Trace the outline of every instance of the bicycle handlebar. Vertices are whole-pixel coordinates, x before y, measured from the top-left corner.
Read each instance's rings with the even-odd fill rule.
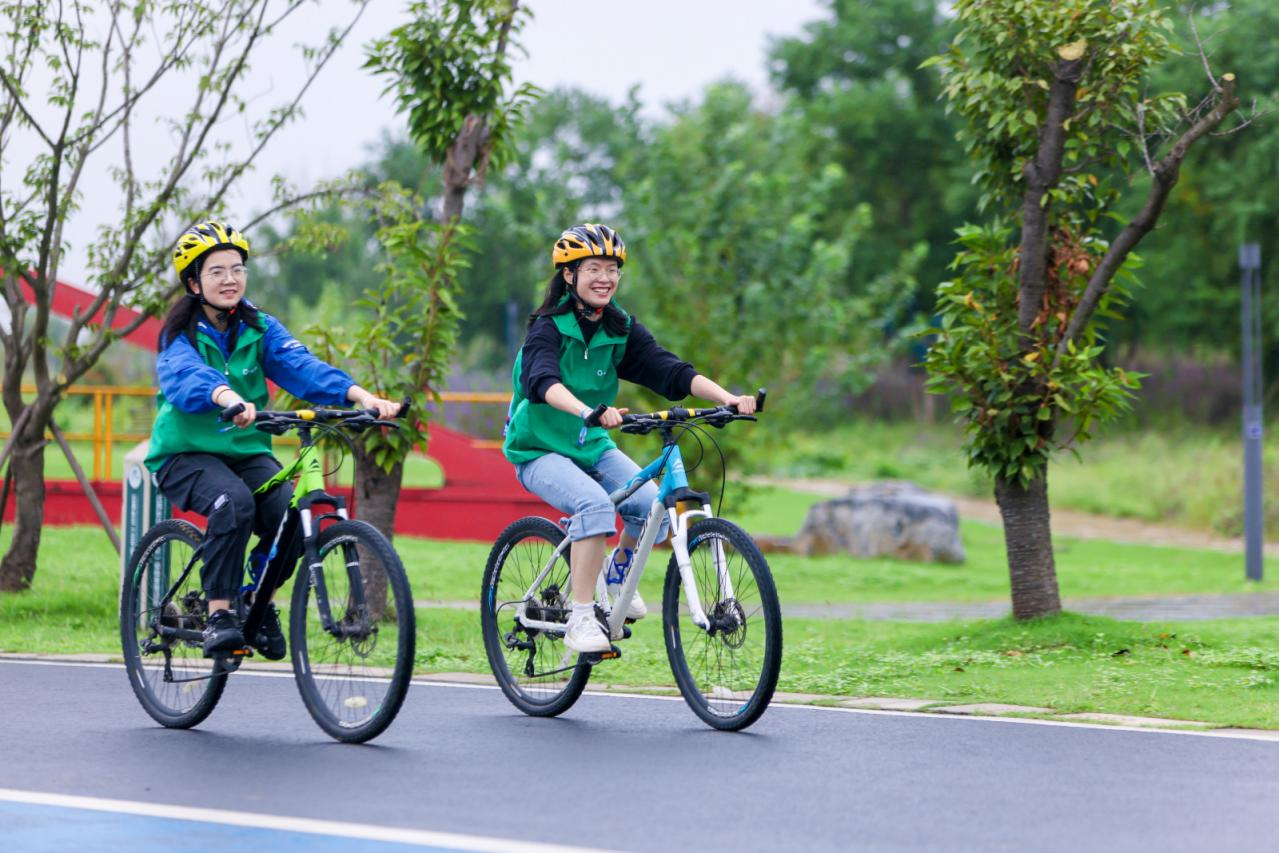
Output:
[[[399,428],[392,420],[380,420],[376,409],[332,409],[316,408],[287,411],[259,410],[255,414],[254,423],[265,423],[270,422],[293,425],[300,425],[316,422],[362,420],[368,419],[376,422],[376,425]],[[245,410],[246,406],[241,402],[225,408],[218,415],[219,421],[228,422]],[[401,403],[399,409],[392,418],[397,419],[404,417],[411,407],[411,399],[407,397]]]
[[[625,426],[638,426],[646,430],[659,427],[663,424],[696,420],[723,421],[713,425],[722,426],[732,419],[755,419],[753,415],[740,415],[735,404],[710,408],[692,408],[674,407],[668,410],[642,414],[627,414],[622,416],[622,425],[625,432]],[[608,407],[601,404],[584,419],[588,426],[598,426],[600,417]],[[763,412],[765,404],[767,390],[762,388],[756,394],[756,413]]]

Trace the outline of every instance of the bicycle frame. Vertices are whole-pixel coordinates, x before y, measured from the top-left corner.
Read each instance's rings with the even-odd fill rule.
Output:
[[[296,479],[290,506],[274,536],[275,555],[267,565],[256,587],[275,590],[291,566],[286,564],[292,548],[279,546],[293,541],[301,529],[303,552],[311,585],[316,591],[316,598],[322,624],[326,631],[336,634],[338,629],[332,616],[314,535],[316,521],[327,518],[348,519],[345,499],[325,493],[323,470],[309,426],[298,430],[301,447],[294,461],[256,489],[255,494],[263,494],[280,485]],[[255,636],[262,623],[272,596],[255,596],[241,628],[246,636]],[[201,556],[204,546],[202,542],[161,600],[161,605],[171,601]],[[196,642],[202,641],[202,632],[159,625],[156,630],[164,638]],[[352,583],[351,592],[359,605],[363,605],[363,586]],[[328,506],[332,510],[315,518],[312,509],[316,506]],[[173,680],[166,661],[166,681]],[[141,562],[137,570],[141,572],[147,563]]]
[[[705,630],[710,630],[710,621],[703,610],[692,569],[688,548],[688,530],[691,519],[713,516],[709,495],[692,491],[689,487],[681,452],[670,431],[664,431],[664,451],[624,485],[609,496],[615,507],[648,482],[661,477],[658,495],[652,504],[637,543],[633,560],[609,618],[610,637],[621,638],[625,615],[656,541],[663,511],[669,519],[671,544],[680,572],[686,600],[694,624]],[[551,633],[563,634],[567,627],[562,623],[526,618],[526,603],[531,600],[556,561],[571,544],[567,536],[549,557],[516,609],[516,617],[523,626]],[[712,552],[720,585],[728,598],[734,594],[721,544],[714,541]],[[699,499],[701,508],[680,511],[678,503],[688,499]]]

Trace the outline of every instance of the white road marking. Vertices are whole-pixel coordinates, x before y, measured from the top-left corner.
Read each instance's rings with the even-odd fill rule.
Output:
[[[91,810],[148,817],[193,821],[289,832],[341,837],[470,851],[490,851],[496,853],[588,853],[600,849],[548,844],[481,836],[292,817],[282,817],[256,813],[158,804],[154,803],[56,794],[0,788],[0,801],[46,806]]]
[[[1279,743],[1279,735],[1269,731],[1258,732],[1226,729],[1206,730],[1168,729],[1097,723],[1000,716],[945,714],[935,712],[868,709],[811,705],[775,701],[769,704],[770,710],[781,709],[866,715],[899,716],[961,722],[970,721],[1065,727],[1162,735],[1175,735],[1235,739]],[[124,669],[123,664],[27,659],[0,655],[0,664],[13,664],[118,669]],[[418,678],[411,680],[411,686],[456,689],[500,690],[499,686]],[[595,690],[587,689],[585,695],[599,697],[683,702],[682,697]],[[271,672],[241,669],[234,677],[249,676],[271,678],[293,678],[293,672]],[[1189,726],[1196,721],[1186,721]]]

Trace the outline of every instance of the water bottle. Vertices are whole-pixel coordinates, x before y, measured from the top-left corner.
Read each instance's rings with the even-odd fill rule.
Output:
[[[276,546],[274,542],[267,556],[254,551],[250,552],[246,566],[246,570],[251,581],[241,587],[241,596],[247,599],[249,593],[257,589],[260,583],[267,564],[276,554]]]

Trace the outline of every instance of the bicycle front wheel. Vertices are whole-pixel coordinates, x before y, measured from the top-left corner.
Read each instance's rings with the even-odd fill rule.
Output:
[[[342,742],[366,742],[381,733],[393,721],[403,703],[411,677],[415,653],[415,613],[409,583],[398,555],[380,532],[365,522],[345,519],[320,532],[317,545],[319,565],[311,569],[304,566],[295,579],[290,617],[290,637],[294,672],[304,704],[317,724],[329,735]]]
[[[509,525],[494,544],[487,561],[481,592],[481,619],[484,642],[492,670],[504,694],[520,711],[533,716],[556,716],[571,707],[581,695],[590,676],[591,666],[579,663],[579,655],[564,646],[562,634],[549,633],[525,624],[516,614],[522,604],[526,619],[545,622],[566,623],[570,606],[569,549],[550,560],[565,535],[559,527],[542,517],[525,517]]]
[[[195,555],[204,535],[188,521],[164,520],[150,529],[135,549],[125,573],[119,609],[123,658],[132,689],[146,712],[161,725],[171,728],[191,728],[206,719],[217,703],[226,685],[226,672],[220,659],[205,659],[201,634],[207,619],[207,601],[201,586],[200,571],[201,563]],[[170,596],[169,591],[174,582],[179,582]]]
[[[667,655],[681,693],[697,716],[717,730],[742,730],[756,721],[766,709],[776,687],[782,656],[782,630],[780,609],[769,565],[751,538],[740,527],[722,519],[712,518],[700,521],[692,529],[689,550],[692,574],[702,609],[711,622],[709,630],[695,625],[684,602],[682,577],[674,554],[669,562],[663,595],[663,619]]]

